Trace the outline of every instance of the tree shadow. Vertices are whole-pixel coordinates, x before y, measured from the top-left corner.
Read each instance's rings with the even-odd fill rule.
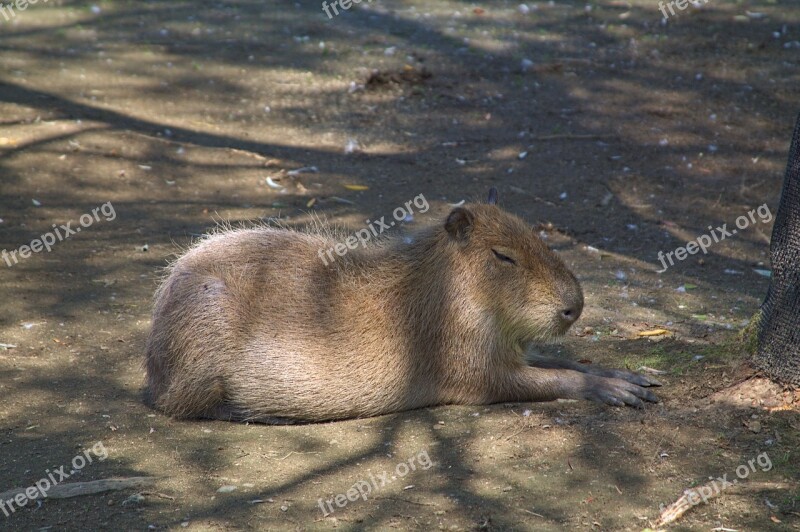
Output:
[[[4,217],[27,223],[0,226],[0,248],[15,249],[60,222],[98,206],[116,186],[97,177],[84,181],[67,170],[64,189],[40,187],[19,161],[39,157],[43,173],[61,175],[61,167],[45,162],[58,157],[64,143],[103,136],[126,140],[135,135],[146,147],[135,154],[109,155],[103,142],[70,156],[87,168],[101,159],[121,160],[133,168],[157,161],[160,175],[179,183],[172,198],[115,200],[120,220],[59,245],[55,255],[39,256],[5,272],[9,316],[45,316],[56,321],[88,320],[115,309],[108,296],[145,306],[156,279],[132,275],[163,267],[163,257],[134,250],[146,242],[183,244],[213,224],[201,208],[235,209],[243,202],[208,189],[191,196],[203,176],[237,170],[264,171],[263,159],[188,163],[174,151],[181,147],[207,152],[234,149],[297,168],[311,161],[321,172],[313,178],[328,186],[346,179],[372,185],[359,204],[320,203],[328,217],[375,217],[394,207],[393,198],[425,193],[428,198],[455,203],[457,193],[480,198],[490,184],[499,186],[505,207],[534,221],[549,221],[571,240],[563,254],[581,259],[583,245],[611,252],[642,268],[658,266],[656,253],[674,249],[730,218],[729,205],[775,205],[794,114],[775,111],[798,106],[797,97],[782,84],[772,92],[768,80],[797,80],[797,71],[785,71],[792,60],[769,35],[775,25],[791,24],[792,3],[751,5],[785,12],[785,19],[742,24],[732,19],[733,7],[717,6],[661,28],[656,7],[598,5],[581,14],[572,1],[539,7],[534,16],[494,17],[490,5],[482,16],[467,2],[451,3],[458,16],[440,11],[426,18],[423,8],[406,2],[374,3],[327,21],[317,4],[203,1],[110,5],[93,15],[90,1],[60,7],[31,6],[24,17],[44,17],[40,27],[0,27],[0,52],[10,58],[0,83],[0,102],[18,114],[28,108],[45,121],[87,124],[75,133],[37,134],[13,147],[0,146],[0,203]],[[365,422],[380,438],[363,450],[298,471],[277,465],[267,490],[192,500],[192,516],[244,524],[259,516],[280,527],[284,514],[263,510],[251,500],[293,495],[319,479],[343,492],[367,474],[360,464],[385,464],[387,446],[398,454],[406,429],[414,426],[436,460],[435,476],[417,472],[426,491],[414,492],[413,502],[366,502],[369,517],[352,526],[377,527],[429,500],[445,501],[484,528],[515,529],[532,517],[511,513],[508,498],[477,488],[469,443],[486,426],[463,407],[448,407],[341,423],[346,429]],[[16,485],[39,474],[28,470],[26,455],[60,463],[71,458],[71,446],[109,434],[81,428],[86,414],[50,407],[36,411],[45,424],[28,438],[31,401],[70,402],[88,389],[90,405],[108,404],[133,427],[146,432],[149,414],[129,384],[109,377],[140,358],[140,349],[129,344],[102,352],[79,368],[62,366],[30,376],[19,369],[0,370],[8,394],[2,417],[12,444],[4,445],[3,484]],[[157,417],[175,432],[170,441],[145,440],[159,454],[187,448],[174,463],[195,480],[236,462],[214,450],[238,436],[255,449],[254,430],[299,452],[322,452],[324,441],[307,435],[309,427],[244,427],[218,423],[173,423]],[[613,423],[649,414],[576,407],[569,412],[584,421],[568,425],[582,444],[575,458],[594,467],[593,476],[620,488],[641,507],[654,506],[645,493],[655,480],[632,467],[619,467],[615,454],[627,444]],[[699,284],[711,293],[731,289],[721,269],[746,272],[735,292],[750,300],[765,292],[767,281],[751,273],[753,251],[766,249],[754,231],[736,237],[745,254],[720,246],[711,248],[703,264],[684,262],[664,276],[668,282]],[[341,138],[356,133],[378,149],[350,156],[326,141],[313,145],[271,141],[258,130],[304,127]],[[398,69],[388,58],[390,47],[398,47],[412,69],[430,68],[434,77],[423,83],[362,89],[373,69]],[[47,520],[74,526],[111,526],[134,511],[125,510],[103,520],[77,510],[86,500],[46,503]],[[756,81],[717,69],[697,56],[716,57],[718,47],[731,56],[726,60],[746,71],[750,61],[732,56],[740,48],[762,60]],[[327,82],[305,88],[293,78],[272,95],[252,83],[278,71],[295,74],[308,69]],[[90,474],[148,474],[142,463],[125,457],[125,442],[118,454]],[[571,509],[546,498],[534,509],[552,526],[567,526]],[[75,85],[70,71],[89,68],[109,76],[92,88]],[[316,511],[317,500],[299,500],[285,518],[303,520]],[[604,271],[583,266],[582,281],[596,290],[609,282]],[[516,476],[500,468],[483,479],[499,487],[518,486]],[[146,112],[148,100],[165,109],[175,98],[196,126],[177,111],[161,116]],[[280,198],[299,217],[309,198],[293,192]],[[457,421],[470,436],[435,429],[442,415]],[[15,116],[0,125],[12,135],[36,125]],[[721,120],[727,128],[755,132],[720,144]],[[268,215],[275,198],[255,195],[245,200]],[[650,128],[641,138],[623,124],[640,121],[647,116]],[[657,302],[651,307],[676,322],[686,316]],[[588,475],[570,476],[559,489],[578,490]],[[558,405],[537,405],[545,418],[560,417]],[[0,314],[0,330],[10,332],[20,321]],[[80,279],[58,269],[64,263],[80,264]],[[34,193],[50,208],[37,214],[28,197]],[[97,264],[88,247],[112,256],[110,263]],[[722,474],[720,460],[694,476]],[[696,99],[707,102],[706,117],[693,116]],[[130,327],[128,341],[141,346],[143,332]],[[137,97],[119,93],[119,78],[126,80]],[[152,517],[171,504],[160,500],[146,512]],[[637,227],[629,231],[609,231],[608,222]],[[690,51],[673,45],[684,38],[698,44]],[[52,72],[52,85],[43,84],[35,71]],[[344,72],[355,85],[352,94],[338,77]],[[741,153],[763,162],[742,167]],[[177,527],[184,516],[157,517]],[[147,315],[146,311],[125,308],[118,315]],[[110,290],[93,281],[119,279]],[[304,90],[304,101],[281,96]],[[743,523],[757,529],[762,522],[755,516]],[[503,405],[488,409],[505,421]],[[211,436],[191,429],[213,426]],[[42,519],[31,511],[26,525]],[[751,459],[742,448],[735,460]],[[754,47],[730,42],[732,35]]]

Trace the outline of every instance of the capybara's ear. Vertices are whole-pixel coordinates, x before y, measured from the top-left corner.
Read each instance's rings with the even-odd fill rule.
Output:
[[[445,223],[445,228],[452,239],[465,244],[471,232],[474,220],[474,214],[469,210],[463,207],[459,207],[452,210]]]
[[[498,201],[498,191],[495,187],[491,187],[489,191],[487,203],[490,205],[496,205]]]

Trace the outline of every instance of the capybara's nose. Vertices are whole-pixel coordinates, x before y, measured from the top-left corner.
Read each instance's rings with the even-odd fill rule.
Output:
[[[559,317],[563,324],[567,327],[571,326],[581,315],[583,307],[583,297],[575,297],[573,301],[565,304],[559,314]]]
[[[580,316],[581,310],[577,308],[568,308],[561,311],[561,316],[562,320],[570,324],[574,323],[578,318]]]

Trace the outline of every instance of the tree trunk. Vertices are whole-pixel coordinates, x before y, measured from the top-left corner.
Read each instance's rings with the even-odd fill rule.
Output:
[[[793,137],[780,201],[773,229],[770,247],[772,271],[770,286],[765,300],[761,308],[761,318],[759,323],[758,348],[753,363],[775,381],[800,386],[800,116],[798,118]]]

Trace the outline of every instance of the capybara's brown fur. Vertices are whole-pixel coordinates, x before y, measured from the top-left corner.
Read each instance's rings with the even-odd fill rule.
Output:
[[[532,344],[563,335],[581,313],[584,298],[576,278],[525,222],[494,205],[495,190],[488,204],[471,204],[453,209],[443,222],[415,233],[410,239],[394,239],[352,250],[326,267],[318,252],[337,244],[329,232],[264,227],[224,231],[204,239],[176,261],[157,292],[146,356],[147,385],[151,403],[165,413],[180,418],[210,418],[272,422],[312,422],[371,416],[442,404],[485,404],[501,402],[585,398],[617,405],[642,406],[641,399],[657,401],[645,387],[658,383],[640,375],[547,359],[535,359],[531,368],[524,358]]]

